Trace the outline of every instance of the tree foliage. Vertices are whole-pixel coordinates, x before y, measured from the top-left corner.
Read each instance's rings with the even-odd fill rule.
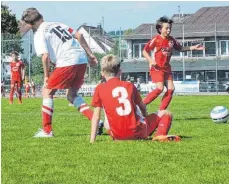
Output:
[[[1,4],[1,37],[2,49],[2,53],[4,53],[7,55],[13,51],[14,50],[20,53],[23,53],[24,50],[23,49],[21,46],[22,43],[21,38],[19,32],[18,25],[15,14],[12,14],[11,10],[9,10],[9,7],[3,4]]]

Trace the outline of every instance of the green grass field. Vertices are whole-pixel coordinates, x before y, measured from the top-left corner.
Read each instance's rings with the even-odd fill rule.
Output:
[[[101,136],[97,137],[97,141],[92,146],[89,142],[90,122],[72,107],[68,107],[68,102],[64,99],[55,99],[55,108],[53,120],[53,125],[55,138],[46,138],[40,139],[32,137],[39,127],[41,129],[41,99],[24,99],[22,106],[18,104],[8,105],[8,99],[2,99],[2,122],[1,126],[2,130],[2,184],[95,184],[106,183],[113,184],[189,184],[224,184],[229,183],[229,124],[214,124],[210,119],[209,114],[212,108],[217,105],[223,105],[229,107],[229,96],[175,96],[169,108],[172,112],[174,116],[173,124],[169,134],[178,134],[183,137],[182,141],[178,143],[165,143],[151,142],[151,140],[137,141],[113,141],[105,134]],[[148,112],[154,112],[159,106],[159,99],[152,104],[148,106]],[[86,101],[91,102],[90,97]]]

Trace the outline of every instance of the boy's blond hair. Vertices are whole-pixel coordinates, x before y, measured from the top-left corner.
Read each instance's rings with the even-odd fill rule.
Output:
[[[120,63],[119,59],[115,56],[111,54],[104,56],[101,61],[101,71],[108,75],[116,76],[118,73],[120,69]]]

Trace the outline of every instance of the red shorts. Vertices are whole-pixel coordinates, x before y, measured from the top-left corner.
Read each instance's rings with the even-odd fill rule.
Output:
[[[22,80],[11,80],[11,85],[14,85],[15,87],[16,83],[18,87],[22,87]]]
[[[128,138],[122,139],[116,137],[112,135],[112,133],[109,129],[108,133],[113,139],[114,140],[132,140],[141,139],[145,139],[152,135],[152,134],[156,129],[158,126],[160,119],[161,119],[157,114],[153,113],[147,116],[146,115],[145,123],[140,122],[140,119],[137,126],[135,130],[135,132],[133,136],[129,136]]]
[[[74,88],[79,89],[83,83],[84,81],[84,75],[86,71],[87,65],[88,64],[79,64],[81,65],[76,65],[64,67],[59,67],[54,69],[54,70],[51,74],[48,80],[48,83],[47,88],[50,89],[65,89]]]
[[[168,80],[173,80],[172,73],[173,72],[166,72],[162,70],[157,70],[154,68],[153,67],[150,71],[151,78],[153,83],[162,82],[164,82]]]
[[[149,136],[151,136],[153,132],[154,132],[158,125],[161,118],[157,115],[157,114],[153,113],[149,115],[147,115],[145,121],[145,125],[144,123],[140,123],[140,124],[137,129],[136,136],[137,138],[141,139],[145,139]]]
[[[31,91],[30,90],[30,87],[26,87],[25,90],[27,92]]]

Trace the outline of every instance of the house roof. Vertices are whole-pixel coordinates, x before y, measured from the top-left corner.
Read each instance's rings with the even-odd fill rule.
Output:
[[[205,7],[200,9],[195,13],[190,15],[190,17],[186,19],[183,23],[176,23],[176,22],[173,24],[172,31],[171,35],[175,37],[176,38],[182,38],[183,36],[183,27],[184,29],[184,37],[210,37],[215,36],[215,30],[217,30],[217,36],[228,36],[229,34],[229,6],[222,6],[218,7]],[[153,35],[157,34],[156,28],[156,24],[142,24],[136,28],[132,33],[126,36],[124,36],[124,39],[128,40],[135,39],[150,39]]]
[[[101,48],[101,49],[105,51],[106,49],[104,45],[102,44],[104,43],[110,47],[113,48],[115,44],[115,42],[112,38],[108,36],[108,35],[104,30],[104,37],[103,34],[103,30],[101,26],[100,25],[96,27],[92,26],[83,25],[79,27],[78,30],[82,27],[89,33],[90,32],[91,37],[94,39]]]

